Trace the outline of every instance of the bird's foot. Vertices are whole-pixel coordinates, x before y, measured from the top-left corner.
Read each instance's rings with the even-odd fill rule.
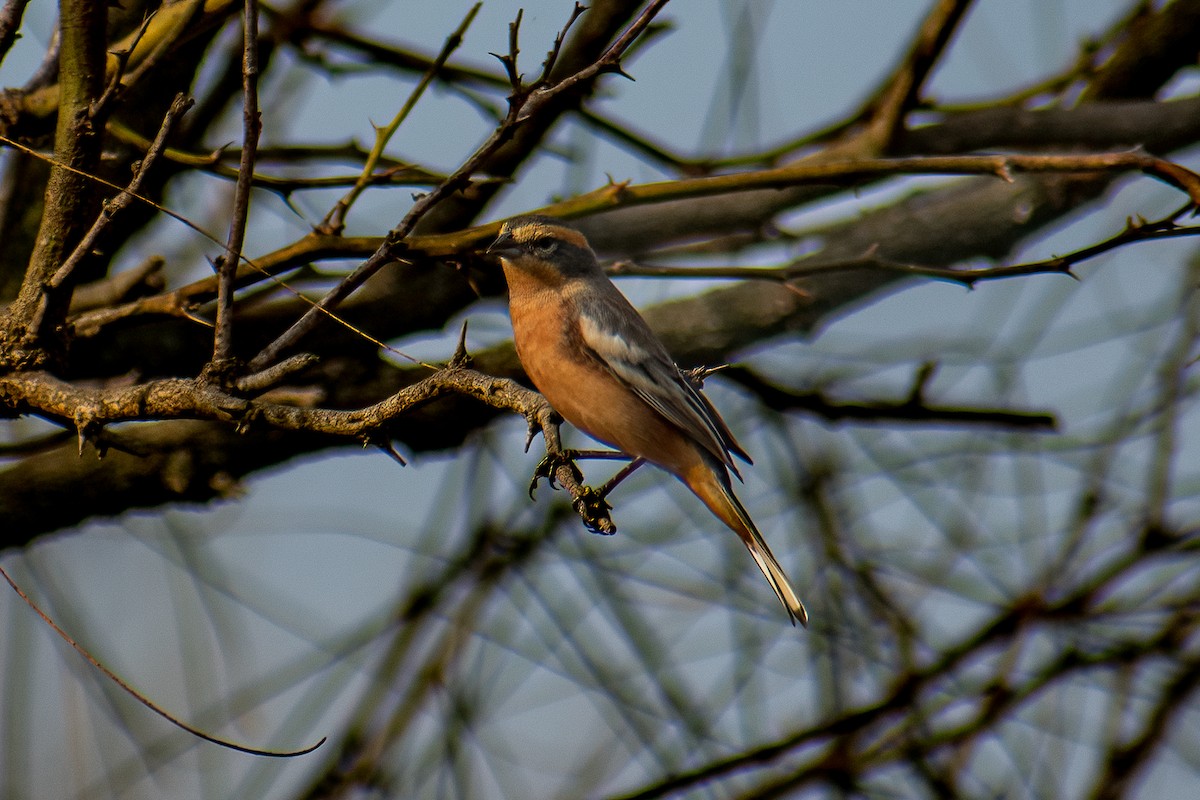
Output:
[[[564,466],[569,468],[576,483],[582,483],[584,477],[575,463],[575,451],[569,450],[564,450],[556,453],[548,453],[535,468],[529,488],[529,495],[531,499],[535,499],[535,494],[539,481],[543,478],[547,480],[553,490],[558,488],[556,473],[559,468]]]
[[[573,502],[573,506],[590,532],[603,535],[611,535],[616,533],[617,529],[608,513],[612,507],[605,499],[602,493],[590,487],[584,486]]]

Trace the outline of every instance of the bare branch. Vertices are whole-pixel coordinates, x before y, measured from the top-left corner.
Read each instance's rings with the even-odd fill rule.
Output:
[[[91,116],[92,104],[101,92],[104,69],[104,10],[91,0],[64,0],[60,7],[61,54],[60,61],[61,102],[55,133],[55,158],[59,165],[52,168],[47,188],[45,207],[33,252],[17,298],[0,320],[0,345],[9,352],[0,352],[0,363],[12,367],[40,367],[56,362],[65,348],[63,325],[70,302],[71,283],[49,288],[48,281],[82,235],[86,222],[92,215],[93,194],[90,183],[80,175],[93,172],[100,154],[100,138]]]
[[[38,415],[77,429],[81,445],[86,441],[97,443],[105,425],[132,420],[210,420],[236,425],[240,431],[258,426],[372,442],[386,438],[389,422],[450,393],[469,396],[493,408],[520,414],[543,434],[554,477],[574,497],[577,510],[589,528],[609,532],[616,530],[604,509],[595,507],[595,490],[585,486],[568,453],[564,453],[558,434],[559,418],[540,395],[508,379],[497,378],[452,364],[366,408],[350,410],[312,408],[244,398],[227,393],[220,385],[202,377],[194,379],[165,379],[115,388],[85,388],[43,372],[26,372],[0,377],[0,398],[7,413]],[[296,356],[239,382],[242,390],[260,390],[313,363],[311,357]]]
[[[359,176],[351,190],[337,202],[317,228],[319,233],[337,235],[344,229],[346,213],[369,184],[376,166],[387,144],[404,121],[455,50],[461,45],[464,36],[482,5],[480,1],[473,5],[454,32],[446,39],[440,52],[387,127],[377,129],[375,143],[366,160]]]
[[[722,371],[723,375],[747,389],[768,408],[778,411],[807,411],[830,421],[893,422],[943,425],[947,424],[980,426],[1010,429],[1054,431],[1058,425],[1053,413],[993,408],[969,408],[934,405],[926,402],[919,392],[920,382],[915,382],[912,396],[900,401],[849,402],[832,400],[820,391],[796,391],[776,385],[747,368],[734,366]]]
[[[243,14],[243,56],[242,60],[243,92],[243,142],[234,199],[233,214],[224,252],[216,260],[218,283],[216,319],[212,362],[215,366],[229,362],[233,352],[233,299],[235,274],[240,261],[248,216],[257,145],[261,130],[261,119],[258,106],[258,11],[257,0],[245,0]]]

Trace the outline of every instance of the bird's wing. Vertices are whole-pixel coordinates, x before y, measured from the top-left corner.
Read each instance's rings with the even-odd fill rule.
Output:
[[[735,454],[749,462],[749,458],[712,405],[680,372],[661,343],[627,300],[613,286],[612,291],[589,296],[579,309],[579,333],[585,347],[616,377],[655,410],[690,436],[737,474],[730,453]]]

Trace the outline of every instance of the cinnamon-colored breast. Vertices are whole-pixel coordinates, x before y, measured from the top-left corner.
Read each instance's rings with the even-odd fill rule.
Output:
[[[583,349],[578,332],[571,327],[575,318],[571,304],[571,292],[559,287],[533,285],[533,279],[517,270],[507,270],[511,291],[510,310],[517,353],[531,381],[560,415],[585,433],[630,455],[644,458],[677,475],[683,475],[702,461],[698,448],[678,429],[638,397],[592,355]],[[513,281],[529,281],[531,285],[513,285]]]

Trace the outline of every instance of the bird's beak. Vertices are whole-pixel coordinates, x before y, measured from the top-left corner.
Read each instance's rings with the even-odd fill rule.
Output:
[[[501,232],[497,238],[486,250],[486,254],[499,258],[506,257],[512,257],[518,255],[520,251],[510,233],[506,232]]]

